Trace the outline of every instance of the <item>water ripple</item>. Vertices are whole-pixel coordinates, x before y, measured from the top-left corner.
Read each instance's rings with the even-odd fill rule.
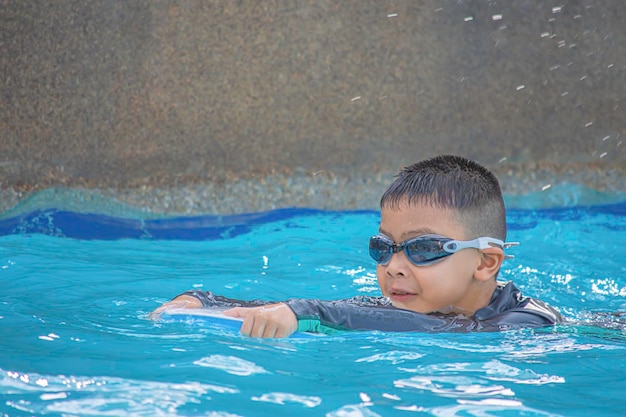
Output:
[[[232,375],[245,376],[249,376],[255,374],[262,374],[269,373],[268,371],[252,362],[234,356],[218,355],[210,355],[212,356],[205,357],[193,362],[195,365],[222,370]]]
[[[387,361],[394,365],[401,363],[418,359],[423,357],[424,355],[420,353],[403,351],[391,351],[377,354],[362,358],[357,359],[355,362],[370,362]]]
[[[398,388],[413,388],[418,390],[431,392],[446,397],[456,398],[465,397],[481,397],[504,396],[508,397],[516,395],[511,389],[500,385],[490,385],[485,383],[485,381],[478,381],[475,379],[463,376],[414,376],[407,379],[394,380],[394,386]]]
[[[258,401],[278,404],[283,405],[287,403],[297,403],[309,408],[313,408],[319,406],[322,401],[320,397],[316,396],[306,396],[293,394],[289,393],[279,392],[273,392],[271,393],[266,393],[259,396],[253,396],[251,399],[254,401]]]
[[[230,387],[196,382],[177,383],[134,380],[110,377],[51,376],[0,370],[0,384],[5,402],[10,409],[35,414],[60,413],[64,415],[94,416],[98,415],[167,416],[178,415],[178,408],[190,403],[198,403],[212,393],[217,394],[239,394],[238,390]]]

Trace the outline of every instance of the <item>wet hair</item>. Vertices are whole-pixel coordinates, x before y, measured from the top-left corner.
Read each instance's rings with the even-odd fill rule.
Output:
[[[506,216],[504,203],[498,179],[486,168],[475,162],[459,156],[441,155],[406,167],[396,176],[394,181],[384,193],[380,201],[381,209],[386,208],[396,210],[403,204],[423,204],[438,208],[451,210],[455,219],[466,231],[468,239],[485,236],[506,240]]]

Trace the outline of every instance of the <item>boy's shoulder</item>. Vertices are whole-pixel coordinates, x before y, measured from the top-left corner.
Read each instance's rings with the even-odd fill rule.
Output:
[[[513,328],[557,324],[563,321],[561,314],[555,309],[542,301],[528,296],[524,296],[514,283],[510,282],[499,282],[495,292],[489,305],[479,310],[475,313],[474,318],[479,320],[496,324],[500,327],[508,327]]]

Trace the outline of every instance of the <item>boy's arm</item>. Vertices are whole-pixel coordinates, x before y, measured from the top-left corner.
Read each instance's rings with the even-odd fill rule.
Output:
[[[390,306],[385,306],[378,303],[355,303],[350,300],[328,301],[300,299],[293,299],[286,302],[296,315],[298,324],[297,331],[306,331],[330,334],[340,331],[353,330],[386,331],[396,332],[417,331],[427,332],[432,331],[466,331],[465,327],[469,324],[467,319],[461,320],[457,317],[440,317],[423,314]]]
[[[526,310],[509,311],[485,320],[470,318],[460,315],[436,315],[424,314],[379,304],[375,302],[356,303],[351,300],[327,301],[303,299],[292,299],[287,302],[252,308],[238,307],[224,312],[228,315],[245,318],[240,332],[253,337],[286,337],[297,331],[330,334],[348,330],[399,332],[477,332],[506,330],[513,328],[545,326],[551,324],[551,320]]]
[[[293,299],[286,302],[251,308],[239,307],[224,311],[224,314],[234,317],[245,318],[241,328],[242,333],[249,336],[266,338],[287,337],[297,331],[330,334],[348,330],[413,331],[453,331],[462,325],[453,321],[373,303],[359,304],[355,303],[351,300],[328,301],[301,299]]]
[[[269,302],[258,300],[246,301],[234,299],[216,295],[209,291],[193,290],[189,290],[177,296],[171,300],[163,304],[152,312],[148,317],[153,320],[158,319],[163,312],[171,309],[190,308],[202,308],[206,307],[223,308],[229,308],[242,306],[251,307],[267,304]]]
[[[548,326],[561,322],[561,317],[555,310],[536,300],[526,303],[525,308],[513,309],[501,313],[488,318],[468,317],[461,315],[425,314],[369,302],[370,298],[361,303],[356,303],[351,300],[329,301],[294,299],[286,302],[296,315],[298,324],[297,331],[306,331],[330,334],[347,330],[359,330],[401,332],[473,332],[498,331],[519,328]]]

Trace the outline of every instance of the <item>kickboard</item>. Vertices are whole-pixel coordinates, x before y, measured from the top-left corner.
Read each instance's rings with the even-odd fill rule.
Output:
[[[199,322],[218,327],[222,329],[238,333],[240,330],[243,319],[227,316],[223,314],[223,310],[206,308],[200,309],[184,309],[171,309],[163,312],[161,318],[166,321],[175,321],[191,323],[195,322]],[[289,337],[292,338],[312,338],[324,336],[323,334],[304,332],[296,332]]]

